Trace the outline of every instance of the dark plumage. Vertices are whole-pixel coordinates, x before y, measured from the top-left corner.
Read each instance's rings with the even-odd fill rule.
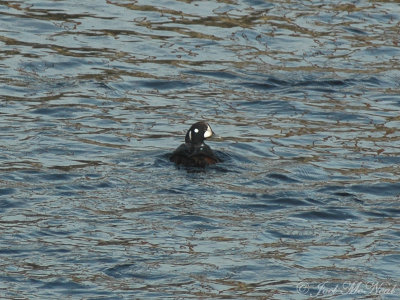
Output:
[[[205,122],[201,121],[196,123],[191,126],[187,133],[185,137],[185,143],[181,145],[174,151],[170,157],[170,161],[175,163],[179,165],[183,165],[189,167],[201,167],[203,168],[208,165],[214,164],[220,161],[220,160],[213,152],[209,146],[204,143],[204,140],[212,136],[213,132],[210,126]]]

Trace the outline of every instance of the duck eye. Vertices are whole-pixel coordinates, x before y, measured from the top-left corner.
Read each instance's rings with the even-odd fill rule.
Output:
[[[194,131],[196,133],[200,132],[199,131],[199,129],[195,128]]]

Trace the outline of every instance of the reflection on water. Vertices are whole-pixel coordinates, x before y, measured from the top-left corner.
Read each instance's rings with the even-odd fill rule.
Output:
[[[400,12],[397,5],[388,1],[327,3],[323,2],[202,1],[96,1],[81,3],[49,1],[0,1],[0,65],[1,69],[0,136],[0,245],[0,295],[6,298],[52,298],[69,296],[73,298],[230,298],[234,297],[279,299],[345,295],[397,299],[400,294],[398,260],[400,197],[398,158],[399,140],[399,32]],[[190,172],[177,168],[168,161],[168,154],[181,144],[184,133],[193,122],[206,119],[219,135],[208,143],[225,161],[202,172]]]

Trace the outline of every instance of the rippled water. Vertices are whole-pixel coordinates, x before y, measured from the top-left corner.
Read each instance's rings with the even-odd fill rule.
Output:
[[[399,245],[400,185],[399,179],[400,117],[400,6],[390,1],[236,1],[46,1],[0,1],[0,151],[0,297],[10,299],[55,299],[210,298],[305,299],[309,297],[398,299],[400,293]],[[205,119],[219,136],[207,142],[225,161],[200,173],[177,168],[168,161],[168,155],[182,142],[186,131],[193,122]]]

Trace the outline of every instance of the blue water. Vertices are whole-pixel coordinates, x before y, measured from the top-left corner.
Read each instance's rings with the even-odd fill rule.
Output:
[[[399,267],[400,215],[399,152],[400,56],[399,37],[400,9],[396,3],[363,1],[334,3],[290,1],[56,1],[0,1],[0,298],[9,299],[254,299],[363,298],[396,299],[400,296]],[[190,125],[199,120],[207,120],[218,135],[207,142],[224,161],[202,171],[178,168],[169,162],[168,154],[181,144]]]

